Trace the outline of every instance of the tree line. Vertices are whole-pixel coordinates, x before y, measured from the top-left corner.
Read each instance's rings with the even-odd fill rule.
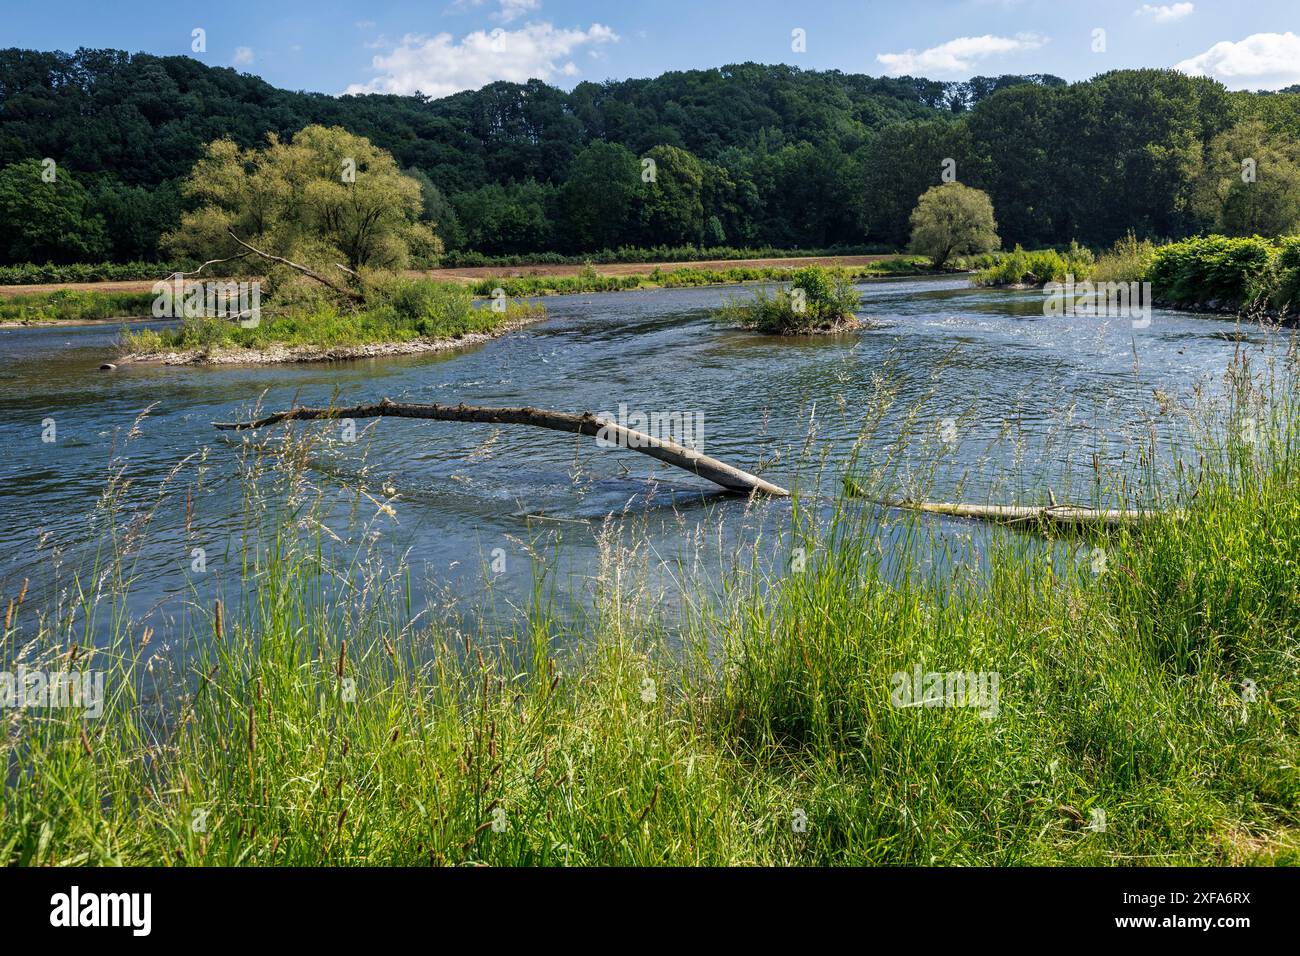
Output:
[[[553,251],[572,254],[633,245],[904,246],[910,235],[910,215],[925,190],[951,180],[988,192],[1006,245],[1109,244],[1132,230],[1140,237],[1172,239],[1212,230],[1234,235],[1293,232],[1300,214],[1300,93],[1231,93],[1215,81],[1164,70],[1115,71],[1073,85],[1051,76],[1007,76],[950,83],[748,63],[630,80],[578,84],[570,93],[539,82],[499,83],[436,100],[418,95],[335,96],[280,90],[255,77],[181,58],[96,49],[64,53],[0,50],[0,217],[8,224],[0,243],[0,262],[152,259],[195,202],[180,187],[213,141],[228,140],[238,149],[265,148],[269,133],[285,143],[306,126],[339,127],[380,147],[420,186],[420,216],[446,247],[501,254]]]

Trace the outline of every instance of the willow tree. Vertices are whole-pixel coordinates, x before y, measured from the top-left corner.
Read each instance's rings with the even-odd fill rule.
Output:
[[[954,182],[930,188],[920,198],[910,217],[912,231],[909,250],[930,258],[935,267],[942,267],[954,256],[992,251],[1000,245],[992,204],[986,192]]]
[[[423,202],[419,181],[402,173],[392,155],[342,128],[311,125],[299,131],[287,142],[270,133],[265,148],[245,150],[226,138],[211,142],[183,184],[183,193],[196,207],[184,215],[179,228],[165,236],[165,245],[173,255],[205,261],[260,257],[259,267],[276,279],[292,268],[312,274],[328,284],[354,282],[365,273],[432,265],[442,248],[431,223],[421,221]]]

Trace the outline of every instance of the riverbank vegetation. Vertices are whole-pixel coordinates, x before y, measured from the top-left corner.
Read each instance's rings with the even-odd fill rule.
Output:
[[[1061,284],[1072,277],[1075,282],[1149,282],[1155,301],[1186,308],[1288,317],[1300,311],[1300,236],[1284,236],[1276,239],[1211,235],[1158,245],[1130,234],[1098,256],[1074,244],[1067,251],[1017,249],[997,256],[993,262],[976,273],[975,284],[993,286]]]
[[[184,508],[193,466],[178,466],[146,513],[120,506],[119,484],[130,479],[128,438],[104,495],[105,556],[84,578],[107,586],[49,588],[57,607],[5,594],[4,665],[106,671],[103,713],[91,720],[74,708],[8,711],[1,745],[8,777],[0,802],[0,863],[31,865],[402,865],[1255,864],[1300,863],[1300,674],[1294,666],[1300,622],[1294,570],[1300,560],[1300,410],[1292,355],[1268,368],[1233,360],[1226,399],[1175,408],[1196,437],[1182,462],[1150,471],[1131,495],[1170,510],[1150,528],[1050,541],[982,528],[972,554],[925,560],[941,543],[931,522],[804,489],[783,530],[762,542],[776,567],[740,559],[706,585],[689,577],[690,556],[666,576],[640,541],[635,520],[605,527],[588,617],[562,619],[550,601],[546,552],[535,553],[535,587],[514,618],[470,625],[410,606],[406,567],[373,544],[402,520],[402,499],[360,479],[303,469],[327,449],[331,428],[298,428],[295,439],[243,446],[247,505],[238,570],[218,598],[196,596],[163,634],[122,611],[133,580],[132,543],[158,508]],[[848,467],[858,485],[887,498],[906,434]],[[999,677],[965,705],[948,683],[930,707],[907,679],[947,671]],[[867,414],[864,436],[878,427],[896,394],[887,388]],[[87,622],[104,622],[109,637],[88,647]],[[669,580],[682,594],[651,593],[649,582]]]
[[[748,266],[708,269],[690,267],[668,270],[657,268],[645,275],[602,275],[591,267],[574,276],[513,276],[491,277],[473,281],[471,287],[477,295],[493,295],[498,288],[511,296],[529,296],[662,288],[680,288],[760,282],[789,282],[802,272],[812,269],[847,280],[858,279],[914,276],[936,274],[925,258],[917,256],[898,256],[848,267]]]
[[[859,245],[817,249],[758,247],[751,248],[679,246],[659,246],[648,248],[625,247],[576,255],[548,252],[503,256],[493,256],[467,251],[453,251],[437,256],[436,263],[439,268],[509,268],[566,265],[601,265],[769,259],[790,259],[877,255],[894,257],[894,250],[888,247]],[[0,265],[0,285],[24,285],[110,281],[151,280],[177,272],[191,271],[201,263],[191,260],[174,260],[166,263],[146,262],[57,263]]]
[[[1155,256],[1156,244],[1148,239],[1139,240],[1131,230],[1122,238],[1116,241],[1111,248],[1100,253],[1093,262],[1089,276],[1094,282],[1132,282],[1144,280]]]
[[[106,262],[57,264],[52,262],[41,264],[27,262],[13,265],[0,265],[0,285],[28,285],[66,283],[85,283],[107,281],[153,281],[175,272],[193,270],[199,263],[185,261],[165,263],[138,261],[121,263]]]
[[[0,323],[88,322],[108,319],[149,316],[155,296],[151,293],[109,292],[96,292],[69,290],[59,290],[54,292],[0,298]]]
[[[1052,249],[1027,251],[1018,246],[1013,250],[996,257],[991,264],[978,271],[974,279],[976,285],[993,286],[1043,285],[1049,282],[1065,282],[1068,275],[1074,275],[1080,282],[1090,276],[1095,262],[1093,254],[1087,249],[1072,243],[1070,248],[1061,252]]]
[[[606,265],[636,263],[666,263],[760,259],[815,258],[842,256],[888,255],[897,251],[889,246],[856,244],[821,248],[784,248],[765,246],[739,248],[731,246],[673,246],[633,247],[623,246],[578,254],[567,254],[556,252],[540,252],[509,255],[493,255],[467,250],[449,250],[440,257],[440,265],[445,268],[513,267],[537,265]]]
[[[1157,298],[1181,305],[1248,312],[1275,311],[1281,313],[1294,313],[1300,305],[1300,236],[1289,236],[1275,241],[1259,237],[1239,238],[1209,236],[1170,244],[1156,249],[1146,275]]]
[[[120,342],[123,353],[141,360],[175,353],[184,353],[196,360],[219,355],[224,351],[263,352],[269,349],[317,349],[330,358],[341,348],[372,345],[406,345],[423,341],[432,345],[473,337],[492,336],[543,317],[546,309],[539,305],[501,300],[476,306],[469,291],[463,287],[424,280],[397,280],[369,289],[365,304],[354,308],[339,303],[332,297],[301,289],[280,298],[277,305],[264,309],[259,321],[251,326],[226,318],[203,317],[185,318],[171,328],[125,331]]]

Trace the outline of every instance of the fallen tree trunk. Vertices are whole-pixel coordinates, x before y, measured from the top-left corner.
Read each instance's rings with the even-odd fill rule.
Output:
[[[1062,528],[1100,528],[1113,529],[1153,520],[1166,514],[1180,520],[1183,513],[1144,509],[1097,509],[1058,503],[1049,489],[1050,504],[1042,506],[1027,506],[914,501],[880,499],[870,495],[852,479],[845,477],[843,486],[849,495],[887,508],[992,522],[1011,526],[1024,525],[1048,526]]]
[[[1096,527],[1112,529],[1152,520],[1164,513],[1152,510],[1094,509],[1070,505],[1024,506],[929,502],[906,502],[874,501],[887,507],[938,515],[987,521],[1009,525],[1033,524],[1075,528]]]
[[[587,412],[581,415],[526,407],[490,407],[455,405],[397,403],[385,398],[379,404],[334,408],[294,407],[254,421],[212,424],[220,430],[255,429],[286,421],[302,420],[392,417],[495,424],[527,425],[599,438],[616,446],[637,451],[711,481],[732,492],[759,493],[776,497],[789,497],[789,491],[742,470],[673,442],[656,438]]]

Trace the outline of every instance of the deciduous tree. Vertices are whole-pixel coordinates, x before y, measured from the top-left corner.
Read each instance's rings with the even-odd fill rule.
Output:
[[[992,204],[987,193],[955,182],[930,188],[921,197],[910,218],[912,231],[909,249],[914,253],[929,257],[936,267],[943,267],[953,256],[992,251],[1000,245]]]

